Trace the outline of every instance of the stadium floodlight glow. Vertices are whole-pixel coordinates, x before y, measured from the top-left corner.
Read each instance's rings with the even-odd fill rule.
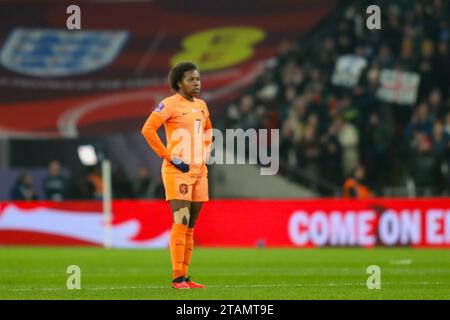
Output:
[[[98,158],[93,145],[80,145],[78,148],[78,155],[80,160],[83,165],[88,166],[92,166],[97,164],[98,162]]]
[[[102,181],[103,189],[102,200],[102,204],[103,210],[105,231],[104,238],[104,247],[108,248],[112,246],[112,183],[111,162],[105,156],[104,152],[100,151],[98,153],[98,157],[94,145],[82,145],[78,146],[78,155],[80,160],[83,165],[88,166],[92,166],[96,165],[101,162]]]

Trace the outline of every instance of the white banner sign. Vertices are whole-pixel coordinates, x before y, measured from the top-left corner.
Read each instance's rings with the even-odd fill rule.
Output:
[[[361,57],[351,54],[340,57],[337,61],[333,75],[331,80],[334,85],[339,86],[351,87],[355,86],[358,82],[362,72],[367,65],[367,61],[365,58]]]
[[[396,71],[395,70],[383,69],[380,75],[380,87],[377,92],[377,96],[381,101],[390,102],[401,104],[411,105],[415,103],[417,98],[417,92],[420,80],[419,74],[410,72]]]

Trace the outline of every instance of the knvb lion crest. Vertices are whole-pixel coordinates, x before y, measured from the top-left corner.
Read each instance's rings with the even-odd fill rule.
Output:
[[[0,62],[7,69],[24,74],[39,77],[53,77],[66,76],[85,73],[102,68],[114,60],[122,48],[128,36],[128,32],[122,31],[72,31],[53,29],[16,28],[10,34],[0,52]]]
[[[187,194],[188,190],[188,185],[183,183],[184,184],[180,184],[179,189],[180,193],[184,195],[185,194]]]

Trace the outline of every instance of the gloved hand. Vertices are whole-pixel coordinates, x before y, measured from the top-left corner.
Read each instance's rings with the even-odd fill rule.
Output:
[[[183,161],[183,160],[177,157],[173,157],[171,163],[181,171],[184,173],[188,172],[189,170],[189,165],[184,162]]]

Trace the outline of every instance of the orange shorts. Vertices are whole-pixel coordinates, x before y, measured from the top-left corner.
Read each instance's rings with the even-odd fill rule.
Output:
[[[175,199],[180,200],[185,200],[193,202],[205,202],[209,200],[208,187],[208,179],[207,175],[193,176],[188,175],[190,174],[178,173],[163,173],[162,176],[164,187],[165,187],[166,201]]]

